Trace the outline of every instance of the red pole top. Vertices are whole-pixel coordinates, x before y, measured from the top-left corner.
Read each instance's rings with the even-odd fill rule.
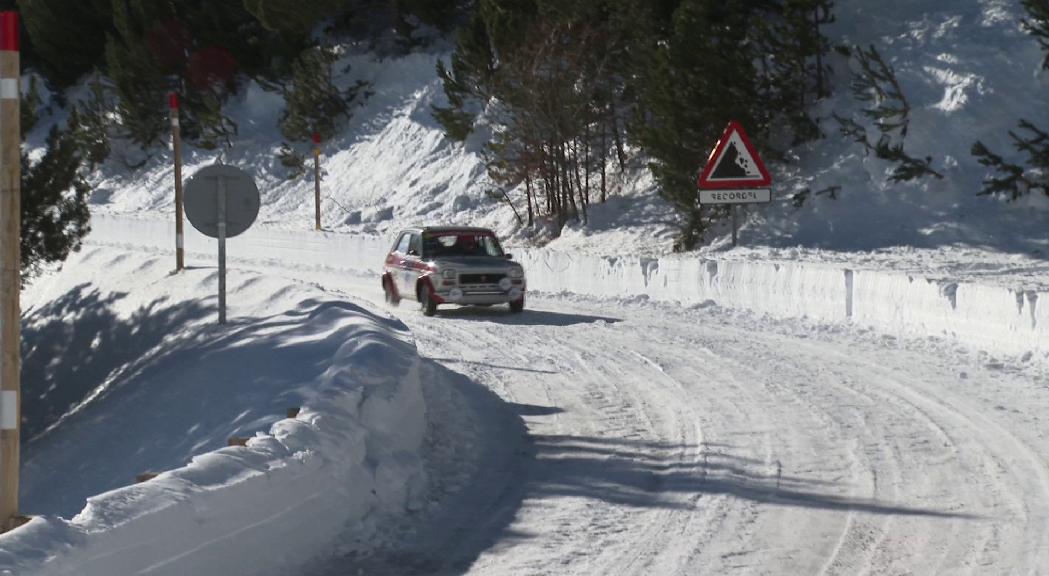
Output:
[[[175,92],[170,92],[168,96],[169,100],[169,107],[172,109],[178,109],[179,105],[178,97]]]
[[[8,11],[0,12],[0,51],[19,51],[19,17],[18,12]]]
[[[314,144],[319,145],[321,141],[321,138],[319,132],[314,132],[312,135],[312,139]]]

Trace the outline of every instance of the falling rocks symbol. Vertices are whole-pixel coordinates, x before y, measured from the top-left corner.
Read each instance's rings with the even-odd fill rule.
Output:
[[[752,172],[742,165],[745,161],[741,156],[735,142],[730,142],[727,147],[722,160],[711,176],[711,179],[719,180],[721,179],[742,178],[752,176]]]

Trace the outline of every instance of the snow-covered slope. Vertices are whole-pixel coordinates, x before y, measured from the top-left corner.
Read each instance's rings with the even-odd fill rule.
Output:
[[[816,110],[827,138],[789,151],[793,163],[777,166],[774,204],[750,208],[741,238],[751,257],[778,259],[833,259],[836,252],[865,252],[872,264],[921,268],[923,260],[960,262],[974,257],[993,266],[999,254],[1009,254],[1013,261],[997,268],[1037,267],[1049,252],[1043,231],[1049,219],[1049,199],[1033,196],[1012,204],[976,195],[987,172],[968,150],[977,139],[1009,158],[1014,158],[1007,132],[1022,118],[1049,126],[1048,74],[1039,68],[1043,56],[1036,41],[1019,25],[1025,14],[1019,0],[987,0],[959,3],[939,0],[891,1],[874,7],[862,0],[836,2],[837,21],[825,30],[835,45],[876,47],[894,68],[912,109],[906,151],[917,157],[932,156],[932,166],[946,177],[899,184],[887,182],[888,165],[839,135],[831,113],[857,118],[860,105],[849,92],[850,73],[847,57],[833,55],[835,93]],[[506,202],[491,199],[480,150],[485,127],[463,146],[446,140],[431,115],[431,106],[445,102],[433,66],[448,53],[445,45],[403,56],[382,59],[349,45],[337,67],[339,84],[349,86],[363,80],[371,84],[341,134],[323,147],[325,227],[350,233],[383,234],[406,224],[457,222],[493,226],[505,235],[526,239]],[[250,82],[226,110],[241,128],[230,151],[189,150],[186,157],[185,175],[218,159],[244,167],[256,175],[263,195],[262,221],[289,228],[308,228],[312,223],[312,182],[306,177],[289,182],[275,155],[282,139],[275,125],[283,107],[281,96]],[[607,205],[594,205],[588,225],[570,224],[551,247],[605,254],[669,252],[675,215],[659,198],[643,161],[637,161],[623,174],[613,165],[616,192]],[[129,172],[124,159],[114,158],[95,177],[94,212],[168,214],[174,209],[170,151],[157,149],[143,167]],[[806,188],[814,192],[837,186],[837,199],[815,195],[796,209],[789,197]],[[725,250],[728,231],[723,228],[707,250]]]
[[[216,270],[203,266],[172,276],[167,258],[110,248],[90,249],[68,261],[62,272],[31,289],[33,306],[24,317],[24,400],[22,508],[36,516],[28,526],[0,536],[0,574],[104,574],[286,574],[331,546],[352,525],[360,533],[424,505],[428,482],[422,454],[428,421],[418,354],[404,326],[390,317],[313,286],[232,270],[229,279],[230,323],[223,327],[215,325]],[[225,447],[231,437],[248,438],[246,446]],[[135,484],[137,474],[160,473],[155,479]]]
[[[810,199],[802,209],[795,209],[783,198],[776,207],[756,213],[743,236],[744,243],[780,247],[800,246],[840,251],[923,249],[953,249],[956,245],[1046,259],[1049,249],[1043,230],[1049,222],[1049,198],[1034,195],[1013,204],[977,195],[989,170],[979,165],[969,150],[978,139],[1009,159],[1020,160],[1007,135],[1023,117],[1044,128],[1049,125],[1049,71],[1041,70],[1043,55],[1036,40],[1021,29],[1020,19],[1028,16],[1018,0],[984,0],[965,2],[930,0],[891,0],[874,4],[860,0],[845,0],[834,3],[838,21],[827,29],[835,43],[865,47],[874,45],[893,68],[912,110],[905,148],[914,157],[932,156],[932,167],[943,174],[945,179],[926,178],[910,183],[895,184],[887,182],[888,163],[866,155],[861,146],[837,135],[837,122],[827,117],[833,112],[859,120],[858,108],[847,87],[851,75],[840,56],[835,59],[836,94],[821,106],[826,139],[794,151],[798,158],[797,166],[781,170],[780,198],[806,187],[813,192],[840,185],[836,200],[823,196]],[[874,141],[878,135],[871,129],[868,136]],[[916,259],[903,253],[902,259]]]

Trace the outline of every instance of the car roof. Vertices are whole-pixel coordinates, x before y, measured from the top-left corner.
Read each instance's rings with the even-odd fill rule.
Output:
[[[488,228],[467,226],[459,226],[446,225],[442,226],[430,226],[414,227],[405,229],[401,232],[425,232],[442,233],[457,232],[480,233],[495,234],[492,230]]]

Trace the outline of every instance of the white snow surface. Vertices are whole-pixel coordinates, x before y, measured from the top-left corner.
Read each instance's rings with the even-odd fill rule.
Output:
[[[229,276],[230,324],[215,326],[216,269],[203,266],[172,276],[166,258],[118,249],[89,248],[66,263],[61,273],[36,285],[23,323],[25,343],[22,506],[38,515],[24,528],[0,536],[0,574],[109,576],[123,574],[286,574],[311,556],[329,550],[353,522],[355,529],[423,505],[427,480],[420,452],[427,427],[420,360],[405,327],[385,314],[305,284],[295,284],[237,270]],[[245,447],[222,447],[233,436],[249,438]],[[149,471],[160,475],[135,485],[135,476]],[[302,407],[296,417],[286,417],[288,407]]]
[[[818,274],[801,266],[785,276],[729,268],[734,288],[717,295],[733,302],[700,301],[691,305],[644,296],[529,293],[528,310],[520,316],[496,309],[448,309],[428,319],[406,304],[393,313],[409,327],[437,385],[423,389],[429,419],[426,438],[418,449],[428,481],[420,507],[390,509],[386,520],[345,535],[289,571],[312,576],[422,574],[837,574],[909,572],[927,574],[1042,573],[1049,559],[1049,455],[1045,448],[1049,432],[1049,366],[1042,352],[1006,356],[949,338],[900,338],[831,316],[798,318],[799,310],[820,300],[789,305],[793,281],[819,282]],[[381,301],[372,250],[351,236],[260,228],[231,241],[231,268],[290,289],[322,290],[336,299]],[[173,261],[166,222],[101,218],[90,248],[93,253]],[[292,554],[299,542],[248,532],[257,550]],[[211,270],[214,244],[189,239],[192,270]],[[630,291],[640,275],[613,264],[606,282]],[[230,560],[219,573],[199,566],[200,574],[256,574],[254,557],[242,565]],[[265,495],[290,508],[302,492],[278,485]],[[763,299],[778,303],[782,312],[732,310]],[[582,282],[581,276],[563,271],[542,281]],[[687,294],[691,280],[684,277],[676,293]],[[676,278],[649,268],[647,277]],[[164,525],[151,532],[173,538]]]

